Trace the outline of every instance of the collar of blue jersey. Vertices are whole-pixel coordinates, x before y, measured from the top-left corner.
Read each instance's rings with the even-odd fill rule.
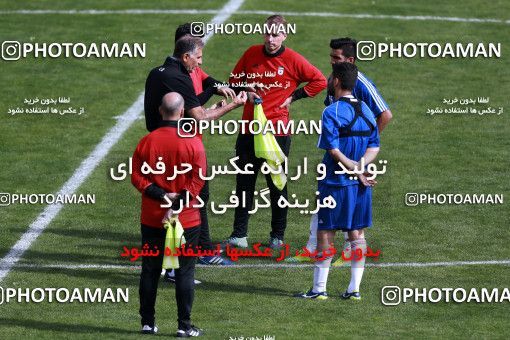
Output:
[[[338,99],[335,99],[334,96],[331,96],[331,103],[335,103],[336,102],[341,98],[349,98],[354,99],[355,97],[351,94],[352,95],[347,95],[343,96]]]

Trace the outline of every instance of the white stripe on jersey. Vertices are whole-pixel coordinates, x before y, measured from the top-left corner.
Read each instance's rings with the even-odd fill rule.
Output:
[[[388,110],[388,108],[384,103],[382,99],[379,95],[377,91],[368,79],[360,72],[358,72],[358,80],[359,80],[366,86],[376,103],[381,112]]]

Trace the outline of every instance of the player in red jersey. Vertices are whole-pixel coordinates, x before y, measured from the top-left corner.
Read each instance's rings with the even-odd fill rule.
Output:
[[[240,89],[247,84],[249,102],[244,105],[243,120],[253,120],[254,102],[256,98],[262,99],[264,112],[268,120],[276,127],[279,121],[286,125],[289,120],[289,109],[292,102],[303,98],[315,96],[327,87],[327,81],[323,74],[300,54],[282,45],[288,35],[282,32],[281,27],[287,27],[287,23],[281,15],[273,15],[265,20],[265,27],[274,27],[274,31],[266,32],[263,45],[254,45],[247,49],[234,68],[229,81],[231,86],[235,89]],[[264,160],[255,156],[253,135],[239,133],[236,144],[236,156],[239,156],[238,164],[241,169],[248,163],[253,164],[254,175],[238,174],[236,180],[236,191],[241,203],[241,196],[244,191],[246,198],[244,206],[237,207],[235,211],[234,229],[230,237],[226,242],[239,247],[247,247],[248,212],[252,205],[257,175]],[[269,175],[265,179],[269,187],[272,211],[271,231],[269,245],[273,250],[282,246],[287,222],[287,208],[280,208],[277,202],[281,195],[287,198],[287,186],[280,190],[275,187]],[[291,136],[284,133],[277,133],[275,137],[283,152],[288,156],[290,149]],[[307,83],[304,87],[297,88],[301,83]]]

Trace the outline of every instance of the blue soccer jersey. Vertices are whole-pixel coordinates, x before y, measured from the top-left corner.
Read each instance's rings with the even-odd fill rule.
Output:
[[[380,116],[381,113],[389,109],[387,104],[382,97],[373,82],[361,72],[358,71],[358,78],[352,93],[354,97],[364,102],[368,106],[375,116],[376,118]],[[324,104],[328,106],[335,101],[332,95],[328,94],[325,99]]]
[[[362,118],[355,119],[355,112],[354,107],[350,104],[341,100],[338,100],[324,109],[322,116],[322,131],[318,143],[318,147],[325,150],[338,149],[348,158],[355,161],[360,161],[365,153],[367,148],[379,146],[379,134],[373,113],[365,103],[361,102],[362,113],[368,120],[372,126],[371,126]],[[349,179],[352,175],[346,174],[335,174],[335,171],[341,169],[339,165],[335,162],[327,151],[322,160],[326,167],[326,175],[321,184],[336,186],[358,185],[358,181]],[[349,128],[353,132],[370,132],[366,135],[343,136],[342,131],[351,124],[352,120],[355,123]]]

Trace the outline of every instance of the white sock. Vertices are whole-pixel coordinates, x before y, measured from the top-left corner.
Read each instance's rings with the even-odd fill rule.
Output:
[[[350,258],[351,256],[351,244],[349,241],[349,237],[347,232],[343,232],[344,238],[344,242],[342,251],[344,255],[346,258]]]
[[[346,242],[350,242],[348,241],[349,239],[348,232],[343,232],[344,237],[344,241]]]
[[[359,292],[359,289],[363,274],[364,270],[365,261],[366,245],[366,241],[363,237],[362,239],[358,239],[350,242],[351,244],[351,251],[355,254],[356,248],[361,249],[362,253],[361,259],[357,262],[355,256],[351,261],[351,278],[350,283],[347,290],[348,293]]]
[[[312,291],[316,293],[326,292],[326,287],[329,271],[330,265],[333,258],[329,257],[327,259],[320,261],[315,262],[314,275],[313,286]]]
[[[317,237],[318,219],[318,215],[314,213],[311,217],[310,224],[310,229],[309,238],[306,247],[310,252],[314,252],[316,250],[317,242]]]
[[[349,242],[349,234],[346,232],[344,232],[344,243],[342,251],[344,252],[345,257],[349,258],[350,256],[351,258],[351,242]]]

